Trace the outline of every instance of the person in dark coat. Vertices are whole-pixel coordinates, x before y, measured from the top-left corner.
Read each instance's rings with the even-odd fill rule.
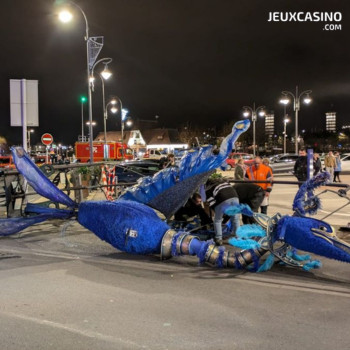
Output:
[[[318,153],[314,153],[313,157],[314,173],[313,175],[315,176],[316,175],[321,171],[322,166],[319,154]]]
[[[296,161],[294,167],[294,175],[297,177],[298,181],[306,181],[307,179],[307,158],[305,149],[300,149],[299,152],[299,156]],[[297,186],[301,187],[301,183]]]
[[[212,220],[206,212],[202,206],[202,199],[200,194],[198,193],[194,193],[190,199],[186,202],[186,204],[177,211],[174,216],[176,221],[186,221],[190,218],[195,217],[193,216],[198,216],[200,220],[200,222],[202,226],[207,225],[212,223]]]
[[[239,201],[241,204],[245,204],[249,205],[253,212],[258,212],[261,204],[265,196],[265,191],[259,186],[255,184],[249,183],[240,183],[233,186],[236,191],[238,195]],[[256,221],[251,217],[246,216],[242,214],[242,220],[244,224],[252,224]]]

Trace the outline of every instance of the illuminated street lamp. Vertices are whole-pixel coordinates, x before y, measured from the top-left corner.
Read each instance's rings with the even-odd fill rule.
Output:
[[[265,106],[260,106],[256,108],[255,107],[255,101],[253,104],[253,107],[248,106],[244,106],[243,108],[244,110],[243,115],[244,117],[248,117],[251,116],[253,124],[253,152],[254,158],[256,155],[256,126],[257,114],[260,116],[265,116],[265,110],[264,112]]]
[[[28,147],[28,152],[30,155],[31,149],[31,133],[34,133],[34,129],[30,129],[28,130],[27,131]]]
[[[298,132],[298,113],[300,109],[300,101],[301,97],[305,95],[303,102],[307,104],[311,103],[312,99],[310,97],[311,92],[312,94],[312,90],[306,90],[302,92],[298,95],[298,86],[296,86],[296,89],[295,96],[292,92],[288,91],[282,91],[282,98],[280,99],[280,103],[287,105],[290,101],[289,97],[288,96],[292,97],[294,102],[295,120],[295,153],[298,154],[298,143],[300,139]]]
[[[99,60],[93,65],[91,72],[90,81],[90,87],[94,92],[94,69],[99,63],[103,63],[105,66],[104,70],[100,73],[98,71],[98,76],[100,77],[102,85],[102,94],[103,108],[104,128],[104,139],[105,149],[106,147],[107,140],[106,135],[106,125],[107,113],[105,97],[105,88],[104,81],[109,79],[110,78],[112,74],[109,70],[108,68],[108,64],[112,62],[112,58],[103,58]]]
[[[284,122],[284,154],[286,154],[286,141],[287,137],[286,128],[287,124],[290,120],[289,119],[285,117]]]
[[[86,16],[82,8],[72,1],[66,1],[65,3],[73,6],[80,11],[84,18],[85,24],[85,38],[86,44],[87,66],[87,75],[88,91],[89,113],[89,130],[90,138],[89,143],[90,163],[93,163],[93,135],[92,112],[92,96],[90,78],[91,74],[91,70],[102,48],[103,44],[103,37],[89,37],[89,30],[88,21]],[[61,22],[66,23],[72,20],[73,16],[71,12],[66,9],[64,9],[59,13],[58,17]]]

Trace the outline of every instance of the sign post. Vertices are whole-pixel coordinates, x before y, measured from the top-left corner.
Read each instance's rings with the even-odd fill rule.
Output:
[[[46,147],[46,163],[48,163],[48,146],[52,144],[53,140],[53,136],[52,135],[48,133],[44,133],[41,137],[41,141]]]

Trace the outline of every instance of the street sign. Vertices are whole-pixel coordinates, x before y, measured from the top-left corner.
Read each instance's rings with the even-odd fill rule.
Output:
[[[42,135],[41,140],[44,145],[48,146],[52,144],[53,140],[53,136],[51,134],[47,133],[46,133]]]

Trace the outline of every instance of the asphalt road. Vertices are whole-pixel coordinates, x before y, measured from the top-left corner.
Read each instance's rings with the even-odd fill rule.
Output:
[[[62,227],[57,221],[57,225],[43,224],[28,228],[20,235],[0,239],[0,279],[1,283],[0,332],[1,349],[11,350],[26,349],[193,349],[295,349],[326,350],[348,349],[350,338],[348,327],[350,312],[350,265],[322,258],[323,269],[308,272],[277,265],[269,272],[258,274],[235,270],[220,270],[206,266],[198,266],[195,257],[180,257],[161,262],[156,256],[133,256],[118,251],[101,241],[77,223],[72,223],[64,234],[60,231]],[[297,187],[289,185],[276,185],[272,193],[269,213],[280,212],[284,214],[290,213],[291,202]],[[329,222],[339,224],[338,220],[349,221],[349,206],[342,213],[331,216]],[[324,199],[324,211],[329,212],[339,204],[341,198],[331,199]]]

